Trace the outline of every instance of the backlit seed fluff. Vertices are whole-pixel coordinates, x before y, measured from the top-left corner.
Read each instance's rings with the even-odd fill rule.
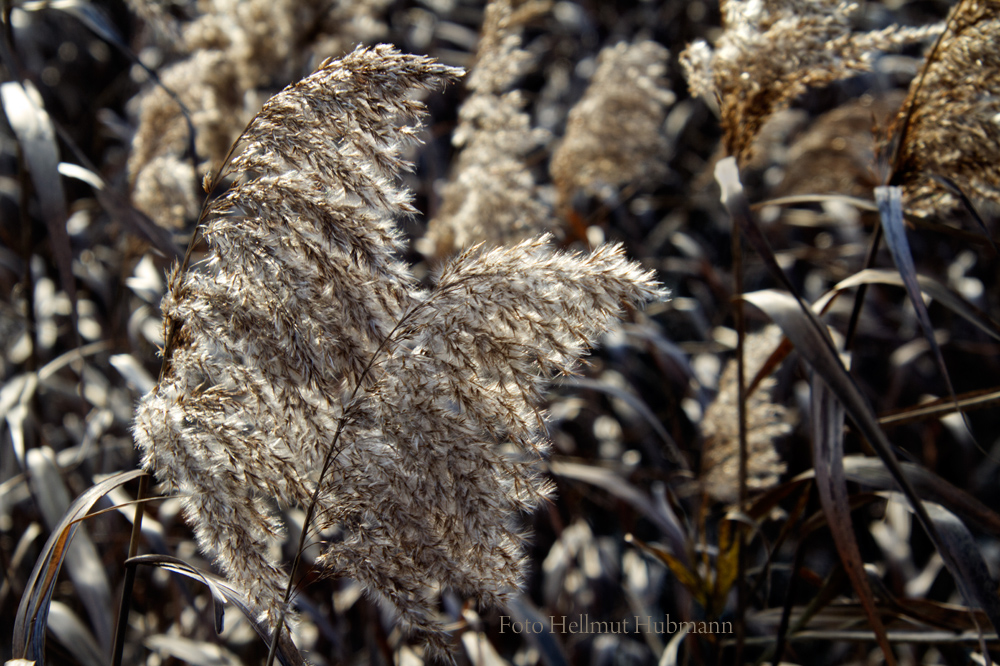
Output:
[[[851,17],[858,9],[858,4],[841,0],[728,0],[722,3],[724,30],[711,48],[701,39],[689,45],[680,56],[692,94],[719,105],[726,152],[744,163],[749,156],[753,142],[764,123],[776,112],[786,108],[809,88],[825,85],[870,69],[876,53],[895,49],[905,44],[929,40],[943,29],[941,25],[914,28],[893,25],[879,31],[853,32]]]
[[[202,231],[210,249],[204,259],[174,273],[162,307],[169,336],[164,377],[139,406],[134,434],[146,465],[169,491],[182,494],[200,545],[272,623],[280,613],[286,572],[268,556],[270,541],[283,532],[282,507],[308,505],[319,484],[317,512],[309,529],[327,538],[317,564],[333,575],[355,577],[407,627],[421,632],[432,647],[445,647],[437,598],[444,588],[489,603],[500,603],[518,588],[525,570],[519,515],[537,508],[552,492],[536,465],[547,449],[537,404],[551,375],[572,371],[580,356],[630,306],[666,296],[651,274],[625,258],[620,246],[605,246],[585,255],[554,252],[544,236],[507,248],[473,247],[444,266],[432,288],[424,291],[396,256],[402,245],[395,219],[412,211],[409,192],[397,185],[403,145],[412,142],[418,128],[401,124],[422,114],[413,92],[438,87],[460,76],[460,71],[382,45],[324,63],[318,71],[270,99],[242,136],[227,170],[232,187],[209,206]],[[321,478],[318,472],[332,447],[332,464]]]

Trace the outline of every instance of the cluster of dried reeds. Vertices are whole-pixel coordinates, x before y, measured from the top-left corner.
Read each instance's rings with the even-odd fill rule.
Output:
[[[497,243],[516,242],[553,229],[551,209],[538,194],[534,177],[527,163],[529,156],[548,140],[548,132],[532,127],[530,116],[523,111],[523,94],[513,86],[531,65],[531,55],[521,48],[519,33],[526,22],[547,10],[548,3],[535,0],[524,2],[504,0],[487,5],[476,61],[465,84],[470,95],[462,104],[453,143],[461,151],[455,161],[450,181],[443,187],[441,208],[429,223],[421,248],[426,255],[441,258],[480,242]]]
[[[911,42],[926,40],[939,32],[941,27],[909,28],[894,26],[878,31],[858,34],[852,30],[850,18],[859,5],[839,0],[807,0],[743,2],[732,0],[722,3],[725,30],[712,47],[702,40],[693,43],[680,55],[692,93],[718,105],[726,152],[742,161],[748,157],[753,141],[763,124],[772,114],[786,107],[810,88],[824,85],[870,69],[873,56]]]
[[[823,512],[844,570],[860,602],[874,638],[888,663],[896,663],[895,653],[879,610],[852,525],[844,450],[844,423],[848,416],[869,441],[894,488],[899,490],[950,571],[969,610],[979,606],[994,629],[1000,625],[1000,605],[981,554],[963,545],[971,538],[966,527],[946,508],[926,501],[916,488],[915,473],[900,466],[896,452],[843,362],[825,324],[817,316],[829,307],[829,296],[810,308],[777,260],[746,201],[736,165],[746,163],[764,121],[812,86],[835,81],[870,65],[870,54],[934,35],[941,27],[906,29],[893,26],[877,32],[853,33],[847,18],[854,6],[846,3],[724,3],[726,29],[713,51],[703,43],[695,43],[682,55],[693,92],[718,101],[727,155],[715,167],[724,202],[733,219],[734,286],[736,293],[778,323],[789,342],[784,349],[776,341],[751,355],[775,364],[794,346],[811,371],[809,412],[814,475]],[[998,71],[988,36],[996,31],[995,3],[959,2],[913,82],[894,125],[884,182],[872,192],[880,218],[863,268],[873,267],[883,237],[898,274],[898,283],[904,285],[955,411],[962,411],[923,299],[932,280],[917,273],[904,225],[904,196],[912,211],[947,213],[946,204],[961,201],[976,214],[969,196],[996,201],[1000,179],[988,164],[997,157],[994,101]],[[736,306],[738,375],[729,367],[723,377],[726,386],[708,412],[703,432],[708,438],[703,481],[711,495],[747,507],[747,491],[776,483],[776,474],[761,483],[761,469],[775,462],[768,440],[789,430],[778,410],[777,428],[747,387],[751,338],[744,339],[743,306]],[[782,291],[766,290],[744,295],[740,238],[745,236]],[[860,288],[845,333],[848,348],[855,336],[868,282],[859,280]],[[718,446],[717,409],[737,419],[726,431],[728,458]],[[775,646],[765,657],[781,658],[789,619],[787,605]],[[730,543],[727,531],[720,530],[716,577],[729,567],[723,548]],[[712,609],[712,587],[693,585]],[[794,49],[795,59],[776,59],[776,49]],[[664,559],[674,572],[688,572],[679,561]],[[718,488],[731,491],[735,479],[739,490],[726,496]],[[743,642],[737,641],[737,656],[742,654]],[[962,81],[958,71],[973,72]],[[981,593],[984,578],[990,591]]]
[[[157,76],[162,85],[149,85],[131,103],[139,120],[128,161],[135,205],[163,228],[181,229],[190,225],[198,215],[202,202],[201,181],[208,172],[219,168],[233,142],[270,94],[310,64],[345,51],[354,43],[376,39],[385,31],[380,20],[384,2],[337,3],[289,1],[201,2],[183,9],[187,19],[182,21],[158,3],[132,0],[129,4],[137,14],[145,18],[152,34],[142,58],[150,63],[163,65]]]

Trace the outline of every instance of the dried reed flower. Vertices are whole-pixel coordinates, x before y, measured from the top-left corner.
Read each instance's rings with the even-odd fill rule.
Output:
[[[418,247],[426,254],[440,258],[480,242],[499,244],[519,241],[549,230],[551,225],[550,209],[538,198],[535,180],[526,162],[528,156],[548,140],[548,132],[531,126],[530,116],[524,112],[524,97],[512,87],[531,65],[531,56],[521,48],[521,32],[525,22],[548,9],[549,3],[536,0],[494,0],[487,6],[476,60],[470,72],[467,85],[471,93],[459,109],[459,124],[453,136],[453,144],[461,149],[449,181],[443,188],[441,209],[428,226],[427,234]]]
[[[891,91],[887,94],[862,96],[815,118],[785,151],[784,177],[773,193],[776,197],[800,194],[824,194],[828,193],[870,198],[872,190],[878,183],[873,167],[875,161],[876,145],[873,133],[873,119],[877,127],[886,127],[898,109],[903,97],[903,91]]]
[[[706,443],[702,465],[702,484],[706,493],[715,500],[724,503],[736,503],[739,498],[739,436],[737,371],[736,360],[730,360],[720,377],[718,395],[707,409],[701,422],[701,431]],[[762,491],[774,486],[786,468],[774,446],[775,440],[789,433],[794,425],[793,415],[786,408],[771,401],[769,395],[777,381],[772,377],[766,377],[747,399],[747,488],[752,491]],[[759,332],[746,336],[744,352],[747,379],[754,377],[780,342],[781,334],[779,327],[771,325]]]
[[[571,371],[588,344],[615,322],[623,307],[665,295],[649,274],[624,258],[621,247],[603,247],[586,256],[555,253],[542,237],[505,249],[471,248],[444,267],[432,291],[420,290],[408,268],[394,258],[402,246],[394,219],[413,211],[408,193],[394,182],[404,167],[399,149],[413,140],[417,127],[399,124],[422,113],[410,93],[455,79],[460,71],[382,45],[328,63],[270,100],[243,134],[227,171],[238,176],[230,191],[209,206],[203,231],[211,252],[205,260],[172,275],[163,306],[169,342],[163,379],[139,406],[134,433],[145,464],[171,492],[181,492],[199,543],[272,623],[279,616],[286,575],[267,555],[269,542],[283,531],[278,507],[309,504],[319,484],[313,530],[331,535],[318,562],[335,575],[355,577],[407,626],[425,633],[433,648],[445,645],[436,611],[438,594],[446,587],[493,604],[505,599],[519,584],[524,570],[518,513],[535,509],[551,492],[535,465],[547,447],[535,406],[548,376]]]
[[[761,126],[773,113],[786,107],[810,87],[824,85],[869,69],[876,53],[933,37],[941,31],[941,25],[914,28],[891,26],[882,30],[863,33],[852,33],[850,18],[859,4],[837,0],[727,0],[723,5],[724,31],[713,48],[700,40],[688,46],[680,56],[692,94],[719,103],[726,151],[743,163]]]
[[[607,198],[606,188],[618,188],[626,184],[644,184],[655,182],[666,173],[665,159],[668,147],[663,127],[667,111],[676,99],[665,78],[668,50],[655,42],[642,41],[632,44],[622,42],[602,50],[585,94],[569,113],[566,135],[553,155],[550,170],[563,206],[578,190],[603,199]]]
[[[903,186],[908,199],[907,208],[916,213],[937,214],[960,205],[960,198],[934,177],[942,177],[957,185],[963,192],[1000,204],[1000,57],[996,47],[996,38],[1000,31],[1000,4],[983,0],[966,0],[955,7],[948,29],[931,55],[924,76],[914,79],[908,96],[901,109],[898,120],[901,124],[912,109],[901,143],[894,178]]]
[[[271,86],[279,87],[300,76],[304,68],[326,57],[343,53],[358,41],[369,42],[383,35],[376,20],[387,0],[356,2],[313,0],[208,0],[185,7],[191,19],[180,23],[153,0],[129,0],[134,11],[150,20],[161,41],[154,49],[160,58],[165,52],[181,59],[160,71],[160,80],[189,109],[195,133],[194,145],[200,162],[192,169],[190,129],[176,100],[161,87],[150,84],[133,102],[138,123],[128,167],[134,187],[133,202],[164,228],[180,228],[190,219],[191,201],[198,198],[201,176],[222,163],[231,144],[262,105]],[[185,171],[190,176],[182,181],[180,177]]]
[[[191,113],[191,123],[196,129],[194,149],[211,163],[221,163],[232,142],[245,126],[251,116],[242,109],[242,100],[237,113],[235,100],[240,97],[234,66],[221,52],[201,51],[191,57],[165,70],[160,77],[165,87],[152,87],[136,100],[139,126],[132,142],[129,166],[133,187],[132,198],[136,206],[148,214],[156,223],[165,228],[181,228],[192,213],[196,216],[199,206],[199,177],[188,154],[190,131],[179,106],[166,90],[177,91],[178,98]]]

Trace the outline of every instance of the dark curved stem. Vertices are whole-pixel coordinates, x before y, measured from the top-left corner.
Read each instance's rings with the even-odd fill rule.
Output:
[[[136,556],[141,536],[141,531],[145,500],[149,484],[149,474],[140,477],[130,541],[121,601],[115,635],[115,639],[111,662],[111,666],[121,666],[131,603],[131,599],[136,573],[136,564],[127,562]]]
[[[867,293],[868,284],[862,284],[858,288],[854,301],[845,337],[845,350],[848,351],[852,348],[865,298]],[[873,267],[879,250],[882,237],[882,230],[881,223],[877,222],[867,253],[865,262],[864,269],[868,269]]]

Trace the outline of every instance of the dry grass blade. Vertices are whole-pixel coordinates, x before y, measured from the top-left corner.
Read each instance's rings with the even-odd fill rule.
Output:
[[[50,605],[48,628],[59,642],[84,666],[106,666],[106,656],[91,633],[83,622],[67,605],[53,600]]]
[[[157,566],[167,571],[185,576],[200,581],[210,589],[215,632],[220,634],[224,628],[224,605],[227,598],[221,589],[225,586],[231,589],[225,581],[214,575],[200,570],[173,556],[158,554],[132,556],[127,560],[127,564]],[[252,621],[253,616],[249,614],[248,618]],[[245,600],[241,605],[246,607]]]
[[[974,391],[957,395],[955,401],[948,397],[886,413],[878,418],[881,425],[897,425],[924,420],[939,418],[956,412],[956,402],[962,410],[967,411],[989,407],[1000,401],[1000,389],[995,388],[979,391]]]
[[[75,540],[68,547],[65,560],[65,565],[87,611],[99,643],[104,650],[110,648],[112,633],[110,616],[113,608],[110,585],[102,561],[95,544],[84,526],[74,525]],[[54,452],[48,447],[31,448],[26,455],[27,469],[32,492],[48,527],[56,532],[61,519],[67,514],[70,504],[70,495],[56,461]]]
[[[666,549],[655,544],[645,542],[631,534],[627,534],[625,539],[627,543],[632,543],[657,559],[673,573],[678,582],[686,588],[691,594],[693,599],[703,606],[710,615],[713,610],[713,593],[717,588],[707,583],[696,568],[690,568],[677,556]],[[731,587],[731,579],[728,583]]]
[[[37,191],[45,194],[40,200],[44,220],[55,243],[61,246],[57,250],[60,255],[65,254],[65,258],[59,261],[60,265],[71,258],[68,236],[64,228],[56,229],[55,224],[64,225],[66,218],[65,197],[59,170],[59,153],[54,129],[50,118],[43,106],[38,92],[30,83],[26,86],[14,81],[9,81],[0,85],[0,99],[9,122],[19,142]]]
[[[564,461],[553,460],[548,465],[550,471],[555,475],[584,482],[601,488],[629,504],[657,526],[667,538],[674,555],[687,562],[687,537],[676,516],[665,512],[665,505],[660,505],[626,481],[622,476],[612,471],[599,467]]]
[[[566,652],[561,643],[556,639],[551,631],[528,633],[528,641],[539,651],[541,662],[547,666],[569,666]],[[514,621],[523,622],[528,621],[533,623],[539,622],[546,627],[546,620],[550,620],[540,609],[533,605],[526,596],[522,594],[514,597],[506,603],[506,608]]]
[[[752,205],[752,210],[759,210],[769,206],[778,206],[808,203],[839,202],[848,204],[860,210],[878,212],[878,205],[867,200],[845,195],[831,194],[807,194],[805,195],[795,195],[766,200]]]
[[[4,603],[12,588],[12,574],[17,571],[35,541],[43,532],[42,526],[37,522],[32,522],[21,535],[7,563],[7,573],[0,584],[0,604]],[[0,496],[4,496],[9,488],[9,483],[0,484]]]
[[[890,643],[896,644],[981,646],[984,640],[989,644],[995,646],[1000,644],[997,634],[981,634],[969,632],[957,635],[949,631],[887,631],[887,638]],[[792,642],[821,641],[828,642],[871,642],[874,638],[873,632],[860,630],[807,630],[793,633],[787,639]],[[772,639],[768,637],[756,638],[747,639],[750,644],[766,643]]]
[[[31,398],[37,388],[39,378],[36,373],[26,373],[10,377],[0,389],[0,418],[6,419],[10,411],[22,405]],[[19,458],[22,468],[24,462]]]
[[[870,505],[885,505],[886,501],[882,495],[875,493],[856,493],[849,494],[848,498],[850,511],[853,512]],[[800,534],[804,536],[809,535],[821,529],[825,529],[828,523],[826,514],[822,509],[806,518],[801,525]],[[814,478],[814,470],[811,469],[797,478]]]
[[[174,240],[169,231],[160,226],[132,205],[128,198],[106,182],[100,175],[79,165],[62,162],[59,171],[65,176],[77,178],[91,186],[98,201],[108,215],[133,234],[150,242],[155,250],[168,258],[180,260],[184,253]],[[82,160],[85,156],[78,153],[77,158]]]
[[[261,621],[259,615],[243,595],[225,580],[210,573],[202,571],[175,557],[164,555],[144,555],[131,558],[126,563],[157,566],[167,571],[202,582],[209,588],[211,592],[216,633],[222,633],[224,618],[224,603],[230,603],[242,613],[265,643],[270,644],[272,637],[272,633],[266,622]],[[306,666],[307,662],[285,631],[281,632],[278,641],[277,657],[284,666]]]
[[[758,497],[752,502],[745,512],[752,520],[759,522],[765,519],[779,503],[801,488],[808,481],[804,478],[796,477],[769,490]],[[808,495],[808,486],[800,496],[804,494]]]
[[[676,666],[680,663],[680,653],[681,645],[688,632],[688,628],[686,625],[682,630],[678,632],[673,636],[662,653],[658,666]]]
[[[951,550],[938,534],[918,495],[906,477],[888,439],[882,431],[872,410],[835,352],[833,344],[820,322],[810,310],[803,310],[800,303],[789,295],[770,290],[743,295],[745,299],[766,313],[784,332],[793,343],[801,357],[822,377],[860,431],[868,440],[902,490],[928,535],[941,555],[948,569],[956,579],[964,575],[964,570],[952,556]],[[962,589],[966,589],[973,582],[962,580]]]
[[[965,491],[951,484],[927,469],[912,463],[902,462],[901,467],[919,495],[929,501],[940,504],[970,520],[1000,537],[1000,515]],[[845,476],[850,480],[869,487],[881,490],[899,490],[898,485],[880,460],[861,456],[846,456],[843,461]]]
[[[605,393],[626,403],[639,414],[661,439],[669,456],[671,462],[683,469],[690,469],[687,460],[660,420],[642,399],[620,387],[611,384],[607,382],[580,377],[573,377],[560,382],[561,385],[589,389]],[[653,460],[662,459],[659,451],[651,451]]]
[[[51,2],[44,0],[40,2],[25,2],[20,5],[23,10],[30,11],[34,6],[44,10],[49,8],[63,12],[77,19],[104,40],[127,52],[129,48],[119,31],[114,25],[110,16],[98,5],[88,0],[62,0],[58,2]]]
[[[934,523],[941,540],[948,552],[941,555],[947,560],[953,561],[960,573],[952,572],[962,595],[973,608],[977,606],[983,610],[994,627],[1000,626],[1000,597],[997,593],[997,582],[990,573],[978,545],[966,526],[953,514],[942,506],[932,502],[923,502],[923,506]],[[985,638],[974,613],[969,612],[984,643]],[[983,654],[987,664],[991,663],[989,653],[983,643]]]
[[[463,646],[472,666],[510,666],[510,663],[500,657],[495,648],[485,633],[478,631],[467,631],[462,634],[461,638]]]
[[[795,296],[796,300],[805,307],[791,282],[780,266],[767,240],[757,224],[748,202],[741,182],[736,157],[726,157],[716,164],[714,175],[721,189],[721,200],[737,227],[764,262],[770,274],[786,289]]]
[[[870,626],[882,651],[887,664],[895,664],[895,657],[886,637],[886,630],[877,611],[853,528],[843,464],[843,440],[845,420],[845,410],[819,375],[814,372],[811,384],[811,414],[813,457],[816,484],[822,506],[841,561],[862,604]]]
[[[28,414],[28,409],[25,404],[19,403],[8,409],[6,416],[6,420],[11,440],[13,452],[19,464],[23,469],[26,465],[26,459],[25,424]]]
[[[110,359],[111,365],[119,372],[129,385],[132,388],[138,393],[143,394],[151,390],[155,387],[156,382],[149,374],[137,359],[131,354],[115,354]]]
[[[745,549],[747,525],[739,521],[726,519],[722,521],[719,527],[718,552],[715,564],[715,576],[712,584],[710,602],[706,608],[711,617],[720,617],[726,608],[730,592],[741,574],[745,575],[744,570],[745,565],[740,565],[741,553]]]
[[[912,618],[933,627],[950,630],[957,633],[968,631],[980,633],[978,628],[988,623],[987,617],[981,610],[968,608],[964,606],[913,598],[908,598],[901,601],[895,601],[899,615]],[[986,641],[992,640],[991,635],[985,634]]]
[[[17,139],[34,185],[42,216],[47,228],[62,287],[72,303],[73,332],[76,331],[76,314],[77,302],[76,285],[72,270],[73,255],[66,227],[67,213],[65,195],[59,170],[59,153],[52,121],[45,109],[37,90],[29,83],[23,85],[15,80],[0,84],[0,100]]]
[[[984,239],[989,245],[995,255],[998,249],[996,242],[990,233],[989,228],[979,210],[970,198],[961,188],[956,182],[946,176],[939,174],[932,174],[931,176],[934,181],[944,186],[949,192],[960,200],[963,206],[973,218],[981,232],[980,243]]]
[[[920,292],[927,296],[936,300],[993,339],[1000,341],[1000,326],[980,310],[936,279],[918,273],[915,277]],[[870,268],[861,271],[841,281],[814,303],[814,311],[825,312],[833,301],[841,291],[864,284],[884,284],[905,287],[904,279],[898,271]]]
[[[76,531],[76,527],[98,500],[114,488],[124,484],[144,474],[143,470],[133,470],[118,473],[94,485],[75,500],[58,525],[54,527],[30,576],[16,614],[12,640],[12,651],[16,656],[41,662],[44,658],[44,637],[49,605],[60,570]]]
[[[812,618],[823,611],[835,599],[844,581],[844,569],[836,566],[823,582],[819,590],[806,607],[797,609],[793,607],[793,598],[799,583],[800,576],[795,576],[789,589],[784,606],[780,610],[776,639],[773,644],[763,656],[759,663],[763,662],[773,652],[772,664],[780,664],[789,636],[795,634],[809,623]],[[793,570],[797,573],[801,570],[804,560],[804,541],[800,541],[793,564]],[[825,515],[821,510],[819,513],[821,524],[825,524]],[[768,610],[757,614],[758,622],[761,615],[768,614]],[[768,638],[768,642],[774,639]]]
[[[925,337],[933,353],[937,366],[943,377],[949,394],[962,416],[970,435],[971,427],[957,402],[956,394],[926,307],[921,296],[921,291],[912,255],[906,235],[903,220],[902,191],[901,187],[876,187],[875,196],[878,204],[882,229],[885,235],[886,242],[900,275]]]
[[[143,641],[146,646],[164,660],[177,660],[190,666],[240,666],[241,662],[232,652],[217,644],[205,641],[196,641],[172,635],[151,635]]]

